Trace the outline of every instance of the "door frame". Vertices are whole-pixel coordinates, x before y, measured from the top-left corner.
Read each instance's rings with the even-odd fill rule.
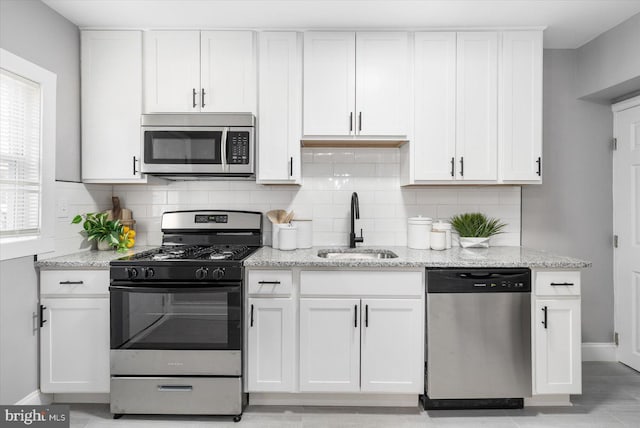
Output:
[[[621,285],[617,283],[618,274],[617,270],[618,262],[618,253],[614,247],[613,256],[613,279],[614,301],[614,331],[618,333],[622,320],[619,319],[620,315],[618,308],[618,291]],[[613,138],[616,138],[616,114],[629,109],[640,106],[640,95],[633,97],[611,105],[613,116],[613,127],[612,131]],[[615,178],[615,172],[614,153],[612,156],[612,186],[613,214],[612,212],[613,229],[614,235],[616,232],[616,217]],[[616,344],[615,353],[616,351],[615,360],[619,362],[619,349]]]

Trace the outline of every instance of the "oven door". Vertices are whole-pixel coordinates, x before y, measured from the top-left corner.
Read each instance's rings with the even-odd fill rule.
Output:
[[[225,154],[226,144],[222,142],[227,140],[227,128],[216,127],[142,127],[142,144],[143,160],[141,168],[143,173],[151,174],[188,173],[225,173]]]
[[[110,286],[111,324],[110,342],[112,350],[211,350],[240,351],[242,342],[242,326],[241,283],[228,283],[224,284],[190,286],[172,284],[146,286],[145,284],[127,285],[114,285]]]

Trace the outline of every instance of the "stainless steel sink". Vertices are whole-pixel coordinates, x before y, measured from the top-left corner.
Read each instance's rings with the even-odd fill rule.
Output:
[[[397,254],[389,250],[379,249],[346,249],[342,250],[319,250],[317,255],[322,258],[331,259],[358,260],[368,260],[385,259],[398,258]]]

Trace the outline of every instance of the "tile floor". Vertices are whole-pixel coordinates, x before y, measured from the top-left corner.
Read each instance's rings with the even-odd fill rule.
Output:
[[[228,418],[204,417],[180,417],[126,416],[118,420],[112,420],[107,405],[72,405],[71,410],[71,428],[150,428],[249,427],[284,428],[303,427],[307,428],[336,427],[354,428],[359,427],[466,427],[508,428],[561,427],[567,428],[580,427],[607,428],[612,427],[640,427],[640,373],[618,363],[589,362],[583,364],[583,395],[572,397],[573,407],[563,407],[527,408],[519,410],[425,411],[414,409],[378,408],[335,408],[250,406],[246,409],[242,421],[236,425]]]

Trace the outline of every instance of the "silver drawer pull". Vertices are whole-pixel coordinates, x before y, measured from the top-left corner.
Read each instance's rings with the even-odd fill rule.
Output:
[[[278,285],[282,283],[279,281],[259,281],[258,284],[263,284]]]
[[[188,392],[193,390],[193,386],[189,385],[159,385],[158,387],[158,391],[182,392]]]
[[[568,282],[560,283],[556,283],[552,282],[551,284],[550,282],[550,286],[574,286],[574,283],[566,283]]]
[[[59,284],[64,285],[81,285],[85,282],[81,281],[60,281]]]

